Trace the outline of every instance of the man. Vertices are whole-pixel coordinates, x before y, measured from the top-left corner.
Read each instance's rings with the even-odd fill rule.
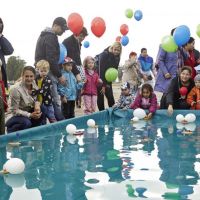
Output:
[[[83,81],[85,81],[85,75],[83,67],[82,69],[81,54],[81,50],[82,42],[88,34],[87,30],[84,26],[82,30],[78,35],[73,34],[67,38],[63,41],[63,45],[66,47],[67,51],[67,56],[71,58],[75,61],[76,66],[73,66],[73,67],[72,71],[76,78],[78,82]],[[78,90],[76,103],[77,107],[81,108],[81,94],[80,90]],[[78,68],[78,72],[77,70]]]
[[[52,80],[52,86],[53,84],[52,91],[53,103],[55,114],[57,121],[63,120],[64,118],[61,111],[61,107],[60,96],[58,95],[57,88],[57,84],[58,82],[63,85],[66,85],[66,81],[64,77],[62,76],[61,71],[61,70],[58,64],[59,60],[60,51],[59,47],[58,36],[61,36],[68,28],[66,22],[66,20],[62,17],[57,17],[53,22],[53,24],[51,28],[47,28],[43,31],[41,33],[39,37],[36,45],[35,56],[35,63],[43,59],[48,61],[50,66],[49,78]]]

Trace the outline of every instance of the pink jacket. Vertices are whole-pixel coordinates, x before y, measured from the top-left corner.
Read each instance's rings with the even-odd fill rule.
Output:
[[[152,97],[150,99],[150,106],[146,109],[149,109],[150,114],[151,113],[155,113],[157,108],[157,99],[155,93],[152,93]],[[143,108],[141,104],[142,102],[142,96],[139,92],[135,99],[133,103],[131,104],[130,108],[133,109],[140,108],[145,109],[147,108]]]
[[[88,70],[85,70],[86,79],[86,83],[84,85],[82,95],[97,95],[97,87],[99,83],[99,76],[95,70],[93,74],[94,75],[90,75],[88,72]]]

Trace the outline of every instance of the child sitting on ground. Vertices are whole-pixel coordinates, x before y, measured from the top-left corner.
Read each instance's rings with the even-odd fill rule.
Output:
[[[190,106],[191,104],[191,109],[200,110],[200,74],[197,74],[194,79],[195,85],[189,93],[187,97],[187,102]]]
[[[70,57],[66,57],[62,65],[63,69],[61,70],[62,74],[65,78],[67,81],[67,85],[65,86],[58,84],[58,92],[61,97],[62,109],[63,116],[67,119],[75,117],[75,111],[74,113],[75,107],[75,102],[77,95],[77,90],[78,90],[82,89],[83,85],[83,83],[81,82],[77,83],[76,79],[72,72],[72,68],[75,63],[74,62]]]
[[[133,101],[133,97],[130,92],[130,86],[129,82],[125,82],[121,87],[121,94],[119,99],[115,104],[113,107],[113,108],[128,109]]]
[[[140,108],[144,109],[148,109],[149,111],[145,119],[151,119],[153,115],[156,111],[157,107],[157,99],[152,87],[150,84],[147,83],[142,85],[141,92],[138,92],[138,93],[134,101],[131,105],[130,108],[133,109]]]

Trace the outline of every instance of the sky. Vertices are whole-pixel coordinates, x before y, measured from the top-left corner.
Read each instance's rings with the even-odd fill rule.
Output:
[[[54,18],[61,16],[67,19],[70,14],[74,12],[78,13],[83,17],[84,25],[88,30],[89,36],[84,39],[90,42],[90,47],[86,48],[82,47],[81,58],[84,59],[87,55],[94,56],[101,52],[115,41],[115,38],[120,35],[120,26],[126,23],[129,27],[129,32],[127,35],[129,38],[129,42],[127,46],[123,47],[121,61],[122,65],[127,58],[130,52],[134,51],[140,54],[140,49],[146,47],[149,55],[155,59],[157,54],[159,45],[163,36],[169,35],[172,28],[182,25],[186,25],[190,28],[191,34],[196,40],[196,49],[200,49],[200,38],[195,34],[197,25],[200,24],[200,19],[198,15],[199,11],[199,0],[114,0],[32,0],[1,0],[0,7],[0,16],[4,22],[4,35],[12,44],[15,50],[13,56],[19,56],[26,61],[28,65],[33,65],[36,42],[41,31],[46,27],[51,27]],[[106,24],[106,30],[103,36],[98,38],[91,33],[91,21],[96,17],[102,17]],[[140,21],[136,21],[134,17],[130,19],[125,16],[125,11],[128,7],[133,10],[141,10],[143,14],[143,19]],[[59,39],[60,44],[66,37],[71,35],[72,31],[66,31]]]

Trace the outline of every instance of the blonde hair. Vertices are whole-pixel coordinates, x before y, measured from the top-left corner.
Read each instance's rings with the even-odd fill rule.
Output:
[[[87,67],[89,60],[93,60],[95,63],[95,59],[91,56],[87,56],[84,60],[83,62],[83,66],[86,70],[87,68]]]
[[[120,42],[116,41],[109,47],[109,52],[113,52],[113,48],[120,48],[120,56],[122,51],[122,46]]]
[[[36,67],[38,69],[45,69],[49,70],[50,68],[49,62],[45,60],[41,60],[37,62]]]

